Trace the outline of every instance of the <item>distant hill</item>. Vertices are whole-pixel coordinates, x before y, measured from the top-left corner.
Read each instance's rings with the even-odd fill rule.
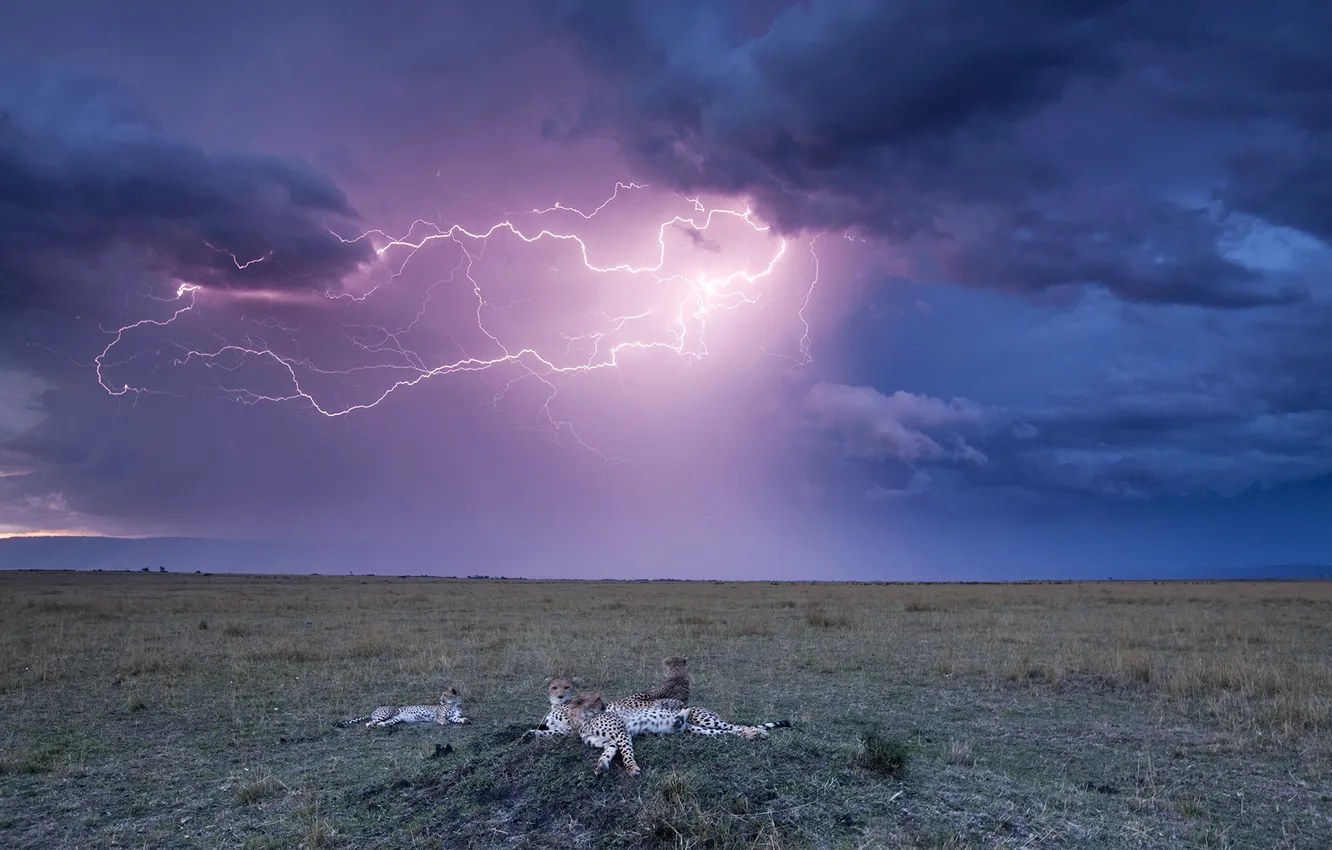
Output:
[[[411,575],[526,575],[522,565],[534,561],[504,556],[497,552],[470,551],[440,543],[410,545],[392,540],[381,543],[326,543],[169,537],[136,539],[101,537],[0,538],[0,569],[129,570],[228,573],[293,573]],[[1067,575],[1028,575],[1000,570],[990,572],[978,565],[952,575],[931,573],[926,580],[943,581],[1099,580],[1257,580],[1332,579],[1332,565],[1290,564],[1150,571],[1138,567],[1106,571],[1102,574],[1070,571]],[[926,576],[876,574],[867,566],[841,577],[854,580],[923,580]],[[770,579],[757,568],[736,562],[728,578]],[[587,577],[581,566],[555,567],[532,575]],[[624,578],[672,577],[649,568],[636,575],[609,575],[604,568],[600,576]],[[789,572],[781,578],[810,580],[824,574],[812,567],[807,575]],[[690,578],[710,577],[695,572]]]
[[[0,569],[140,570],[146,568],[155,573],[162,567],[173,572],[303,573],[344,571],[371,572],[373,567],[384,566],[365,546],[332,546],[297,542],[169,537],[136,539],[101,537],[27,537],[0,540]]]
[[[1332,565],[1324,564],[1288,564],[1284,565],[1266,565],[1246,567],[1219,567],[1207,570],[1196,570],[1176,575],[1168,574],[1139,574],[1127,571],[1121,576],[1116,574],[1115,578],[1129,580],[1203,579],[1214,580],[1287,580],[1332,579]]]

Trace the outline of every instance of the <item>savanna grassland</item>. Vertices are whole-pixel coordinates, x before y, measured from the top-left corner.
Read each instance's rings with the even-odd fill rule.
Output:
[[[11,848],[804,847],[1295,847],[1332,848],[1332,583],[908,585],[556,582],[403,578],[0,572],[0,846]],[[792,720],[764,741],[677,735],[636,739],[642,777],[592,775],[595,752],[570,739],[519,740],[545,714],[544,679],[569,673],[611,697],[654,683],[661,655],[688,655],[694,678],[692,701],[740,721]],[[471,726],[336,729],[332,723],[384,704],[432,702],[447,681],[461,689]]]

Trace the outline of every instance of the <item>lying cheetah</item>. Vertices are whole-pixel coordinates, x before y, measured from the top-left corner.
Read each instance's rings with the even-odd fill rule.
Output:
[[[733,734],[748,739],[767,738],[769,729],[790,727],[789,721],[775,721],[752,726],[726,723],[714,710],[701,707],[686,707],[677,699],[645,699],[641,694],[606,703],[606,710],[621,716],[631,734],[667,734],[682,732],[711,736]],[[523,736],[544,738],[571,733],[568,703],[575,698],[577,690],[574,680],[558,677],[548,683],[548,697],[551,707],[540,726],[526,731]]]
[[[775,721],[754,725],[743,725],[727,723],[715,710],[697,706],[684,707],[680,701],[674,699],[644,700],[636,696],[607,703],[607,709],[623,715],[634,734],[667,734],[682,732],[711,736],[726,734],[734,734],[746,739],[767,739],[769,729],[790,727],[790,722],[785,720]],[[684,725],[678,725],[679,715],[683,715]]]
[[[461,698],[455,687],[449,686],[442,692],[437,705],[381,706],[368,715],[349,719],[335,724],[340,727],[347,727],[366,720],[366,728],[377,727],[390,727],[401,723],[422,722],[433,722],[443,725],[448,723],[465,724],[471,721],[461,713]]]
[[[555,678],[548,682],[547,694],[551,707],[539,726],[528,730],[523,734],[523,738],[533,737],[544,738],[560,735],[565,735],[571,732],[568,704],[575,698],[577,685],[575,679],[563,678]]]
[[[691,680],[687,670],[687,659],[679,656],[669,656],[662,659],[662,669],[666,677],[665,681],[652,690],[640,692],[629,697],[608,703],[608,709],[623,714],[634,733],[668,734],[677,730],[670,721],[662,721],[689,701]],[[754,725],[740,725],[727,723],[713,710],[694,706],[688,712],[685,726],[682,731],[709,736],[732,734],[748,739],[767,738],[769,729],[790,727],[789,721],[777,721]]]
[[[632,738],[623,718],[618,714],[606,710],[606,705],[597,692],[583,692],[565,704],[571,728],[579,734],[584,744],[603,749],[594,769],[596,775],[607,773],[610,769],[613,760],[618,753],[629,777],[638,776],[641,771],[634,758]]]
[[[681,730],[684,725],[685,709],[682,702],[672,699],[646,700],[632,697],[625,700],[604,704],[603,709],[622,716],[630,735],[650,732],[657,734]],[[578,696],[576,679],[558,678],[548,682],[547,694],[551,707],[540,725],[525,732],[523,738],[544,738],[569,734],[572,730],[569,704]]]

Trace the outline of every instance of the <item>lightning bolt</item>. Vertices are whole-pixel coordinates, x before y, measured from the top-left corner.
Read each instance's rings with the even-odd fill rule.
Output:
[[[563,435],[610,461],[554,411],[561,376],[618,369],[627,354],[657,350],[692,361],[708,356],[708,318],[719,311],[760,304],[766,284],[789,255],[790,239],[774,236],[749,208],[710,207],[698,198],[686,198],[693,212],[660,220],[649,260],[641,265],[604,258],[608,249],[589,245],[589,237],[561,227],[526,228],[510,217],[477,231],[418,219],[399,237],[374,228],[351,238],[332,234],[347,244],[368,241],[389,275],[364,293],[326,292],[316,294],[321,301],[359,308],[400,277],[424,250],[437,243],[453,244],[459,253],[450,273],[429,285],[413,317],[396,328],[374,323],[346,324],[347,338],[364,359],[351,365],[320,363],[315,355],[303,355],[297,339],[301,329],[272,317],[248,321],[249,331],[225,336],[210,328],[203,315],[210,300],[270,297],[276,301],[289,296],[231,292],[180,281],[172,298],[150,297],[170,305],[165,317],[145,318],[106,331],[111,339],[93,361],[98,384],[113,397],[172,392],[114,376],[139,361],[153,361],[155,369],[201,366],[216,370],[223,393],[242,403],[298,403],[330,419],[373,408],[399,392],[443,376],[513,367],[518,373],[499,384],[491,402],[496,408],[519,382],[535,381],[545,389],[532,429],[547,431],[554,440]],[[667,305],[619,313],[600,312],[598,327],[578,334],[559,333],[564,348],[509,341],[486,320],[514,306],[489,301],[479,273],[487,245],[500,236],[515,240],[517,245],[568,245],[576,251],[579,273],[640,279],[659,292],[680,292]],[[471,354],[449,333],[458,353],[450,358],[427,357],[407,345],[406,336],[425,321],[438,288],[469,286],[475,303],[475,327],[489,356]],[[745,226],[765,239],[767,253],[756,261],[718,271],[702,268],[672,269],[669,235],[678,228],[700,245],[712,244],[707,234],[723,221]],[[626,193],[648,188],[635,183],[617,183],[611,196],[588,212],[559,203],[527,213],[544,219],[558,216],[592,222]],[[803,329],[796,357],[782,354],[802,366],[811,362],[808,310],[818,282],[817,236],[807,242],[815,270],[796,318]],[[151,346],[151,336],[182,325],[193,320],[213,342],[209,345],[171,341]],[[228,256],[238,270],[273,261],[273,251],[247,260],[226,249],[205,242],[208,248]],[[244,376],[259,367],[278,380],[278,389],[246,382]],[[359,400],[345,400],[331,386],[364,392]],[[650,332],[632,332],[650,322]]]
[[[202,240],[204,244],[211,249],[219,253],[225,254],[231,258],[235,266],[239,270],[244,270],[255,264],[271,259],[273,251],[267,252],[263,255],[257,258],[243,262],[232,252],[216,247],[206,240]]]

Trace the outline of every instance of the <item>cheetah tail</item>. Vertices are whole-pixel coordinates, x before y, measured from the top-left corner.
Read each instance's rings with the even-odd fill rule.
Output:
[[[778,721],[766,722],[758,725],[759,727],[764,729],[787,728],[792,728],[792,723],[788,720],[780,720]]]
[[[343,728],[347,727],[361,723],[370,719],[370,715],[354,718],[343,721],[333,723],[334,727]]]

